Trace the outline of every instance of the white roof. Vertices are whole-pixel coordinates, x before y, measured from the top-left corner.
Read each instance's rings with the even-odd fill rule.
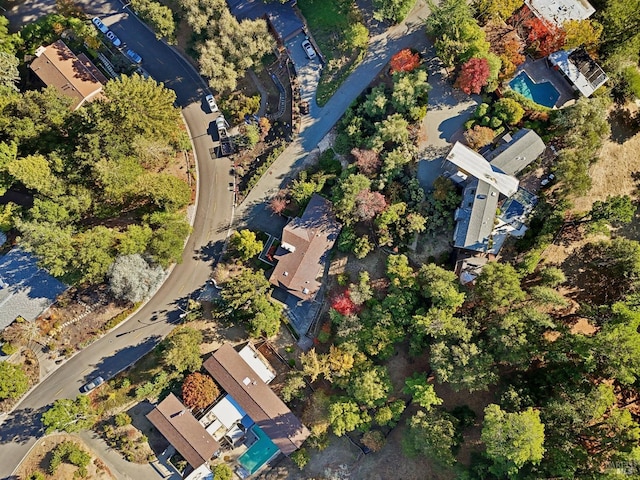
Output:
[[[239,355],[249,366],[265,383],[269,384],[276,376],[274,372],[263,362],[261,354],[257,352],[253,346],[249,343],[239,351]]]
[[[204,480],[212,478],[212,473],[207,464],[206,463],[191,472],[184,480]]]
[[[516,193],[519,183],[517,179],[493,169],[491,165],[483,156],[467,147],[460,142],[456,142],[447,157],[447,159],[465,173],[478,179],[479,181],[484,182],[495,188],[504,195],[509,197]]]
[[[586,0],[525,0],[525,4],[529,7],[534,14],[540,18],[546,20],[559,28],[566,22],[570,20],[584,20],[589,18],[595,11],[594,7]]]
[[[584,72],[572,61],[570,56],[572,52],[560,50],[549,55],[549,59],[553,66],[558,66],[570,81],[580,92],[583,96],[588,97],[603,84],[608,80],[607,76],[595,62],[591,61],[589,65],[585,64],[585,68]],[[591,79],[587,78],[584,73],[589,74]]]
[[[227,430],[231,428],[247,414],[237,404],[230,395],[225,395],[211,410]]]

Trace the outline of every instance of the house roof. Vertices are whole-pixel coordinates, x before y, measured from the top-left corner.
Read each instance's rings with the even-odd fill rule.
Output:
[[[37,261],[36,257],[19,248],[14,248],[5,255],[0,258],[0,332],[20,316],[30,321],[35,319],[55,301],[56,297],[65,291],[68,287],[37,266]]]
[[[483,156],[467,147],[460,142],[456,142],[446,158],[465,174],[472,176],[481,181],[490,184],[501,193],[506,196],[512,196],[517,190],[519,183],[517,179],[498,170],[491,165]]]
[[[462,202],[455,215],[456,223],[454,234],[454,247],[484,252],[488,247],[488,240],[493,230],[499,196],[499,191],[488,183],[474,179],[464,189]]]
[[[220,385],[252,419],[284,454],[289,455],[301,446],[310,433],[307,429],[285,404],[251,368],[230,344],[225,344],[204,362],[204,367]]]
[[[277,376],[272,367],[259,351],[255,348],[251,342],[250,342],[238,352],[242,358],[263,381],[268,384]]]
[[[521,129],[513,135],[509,137],[503,137],[503,142],[494,150],[485,155],[486,159],[490,162],[493,167],[497,168],[508,175],[515,175],[539,157],[545,151],[546,146],[542,140],[533,130],[527,129]]]
[[[549,55],[549,59],[552,64],[560,69],[568,79],[585,97],[588,97],[609,79],[602,69],[589,55],[584,49],[577,49],[570,52],[564,50],[560,50]]]
[[[296,13],[294,8],[296,1],[290,1],[283,3],[279,2],[265,2],[262,0],[227,0],[231,12],[238,20],[251,19],[266,18],[271,26],[276,35],[281,42],[286,42],[298,33],[304,28],[304,24],[300,18]]]
[[[102,85],[83,61],[78,58],[66,45],[61,39],[46,47],[40,47],[36,52],[36,57],[29,66],[47,86],[53,86],[61,93],[73,98],[72,110],[78,109],[85,101],[92,99],[102,91]]]
[[[282,235],[282,241],[273,258],[279,260],[270,277],[270,282],[275,285],[284,289],[293,295],[303,300],[313,299],[321,286],[317,279],[324,267],[327,257],[337,238],[341,228],[333,213],[331,202],[314,193],[301,218],[295,218],[284,227]]]
[[[558,27],[562,27],[564,23],[570,20],[584,20],[590,17],[595,11],[594,7],[586,0],[525,0],[525,3],[536,16],[553,24]]]
[[[176,449],[195,470],[208,461],[220,447],[219,443],[213,438],[174,394],[171,394],[161,402],[146,416],[149,420]]]

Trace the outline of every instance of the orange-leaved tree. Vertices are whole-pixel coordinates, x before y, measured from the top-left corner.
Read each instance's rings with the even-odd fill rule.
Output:
[[[187,376],[184,381],[182,387],[182,398],[185,405],[189,408],[199,410],[207,407],[216,399],[220,392],[218,388],[210,376],[196,372]]]
[[[403,49],[396,54],[391,58],[390,65],[390,69],[391,73],[400,72],[409,72],[415,69],[420,65],[420,57],[418,53],[414,53],[409,49]]]

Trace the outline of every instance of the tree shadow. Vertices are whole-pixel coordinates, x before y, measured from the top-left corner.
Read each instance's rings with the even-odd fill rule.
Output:
[[[154,335],[149,337],[142,342],[135,345],[128,346],[117,351],[111,356],[102,358],[101,361],[93,365],[92,371],[85,376],[85,382],[99,375],[108,380],[127,368],[153,349],[163,338],[159,335]],[[153,328],[153,324],[149,323],[125,333],[124,335],[129,335],[149,327]],[[173,312],[167,312],[167,317],[170,318]],[[178,312],[175,317],[178,318],[179,314]]]
[[[640,130],[640,121],[634,118],[629,110],[623,107],[619,107],[612,111],[609,116],[609,121],[611,125],[611,139],[617,143],[622,144],[637,134]]]
[[[38,409],[28,408],[19,408],[13,411],[2,424],[2,428],[0,428],[0,444],[16,443],[23,444],[33,439],[36,439],[45,433],[39,420],[42,414],[48,408],[45,406]],[[37,417],[38,421],[34,421]]]

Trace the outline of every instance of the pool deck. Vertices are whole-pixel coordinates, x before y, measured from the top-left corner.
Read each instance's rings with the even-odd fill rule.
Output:
[[[524,70],[535,83],[541,83],[547,81],[551,83],[556,89],[560,95],[555,105],[555,108],[561,108],[569,103],[575,101],[576,93],[568,82],[564,78],[561,74],[550,67],[545,58],[534,60],[527,56],[527,59],[517,70],[514,75],[514,78]]]

